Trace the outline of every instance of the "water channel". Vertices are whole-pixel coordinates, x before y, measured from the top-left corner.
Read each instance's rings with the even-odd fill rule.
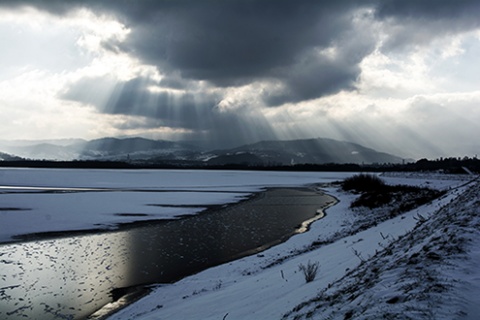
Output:
[[[252,198],[227,207],[180,219],[121,229],[117,231],[103,232],[0,245],[0,319],[84,319],[112,300],[112,290],[155,283],[169,283],[212,266],[258,252],[286,240],[300,230],[302,223],[319,216],[319,211],[333,202],[333,198],[320,192],[306,189],[270,189]]]

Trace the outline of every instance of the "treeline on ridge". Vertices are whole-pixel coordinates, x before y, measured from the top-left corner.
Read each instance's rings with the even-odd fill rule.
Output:
[[[296,171],[325,171],[372,172],[403,171],[435,171],[454,174],[466,173],[469,171],[473,173],[480,173],[480,160],[476,158],[455,158],[442,158],[434,160],[422,159],[415,162],[402,164],[392,164],[388,163],[378,164],[364,164],[364,165],[349,163],[343,164],[337,163],[315,164],[277,165],[262,165],[245,163],[239,164],[233,164],[213,165],[195,161],[170,161],[158,162],[138,161],[134,162],[122,161],[86,160],[62,161],[16,159],[11,161],[0,161],[0,167],[23,167],[46,168],[73,168],[122,169],[204,169],[261,170]]]

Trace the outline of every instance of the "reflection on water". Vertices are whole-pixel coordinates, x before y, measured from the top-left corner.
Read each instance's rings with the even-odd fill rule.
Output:
[[[0,250],[2,274],[0,293],[0,318],[15,319],[19,318],[36,319],[73,319],[85,317],[110,301],[109,293],[113,287],[126,286],[131,281],[128,277],[132,266],[129,253],[132,251],[131,242],[128,232],[120,232],[100,235],[93,235],[9,245],[2,246]]]
[[[171,282],[201,270],[263,249],[286,239],[305,221],[315,216],[318,209],[323,207],[333,198],[308,190],[275,189],[266,192],[260,197],[216,211],[175,221],[134,228],[122,231],[6,245],[0,246],[0,318],[15,319],[25,318],[46,319],[77,319],[86,317],[110,301],[112,289],[152,283]]]

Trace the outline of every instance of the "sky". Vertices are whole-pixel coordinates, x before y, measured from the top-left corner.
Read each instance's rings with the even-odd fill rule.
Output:
[[[0,0],[0,139],[51,139],[141,136],[150,138],[181,141],[200,141],[213,147],[236,146],[263,140],[316,138],[321,137],[355,142],[374,149],[412,158],[458,156],[476,156],[480,151],[480,3],[476,0],[337,0],[333,1],[293,0],[69,0]]]

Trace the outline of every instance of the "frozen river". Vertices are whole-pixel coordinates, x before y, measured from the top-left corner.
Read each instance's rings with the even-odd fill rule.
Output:
[[[119,224],[137,221],[166,220],[199,213],[209,207],[235,203],[269,187],[294,187],[336,181],[351,175],[350,173],[320,172],[231,171],[221,170],[216,171],[202,170],[108,170],[0,168],[0,243],[25,240],[25,235],[48,232],[97,229],[101,230],[114,228]]]
[[[111,290],[143,284],[170,282],[197,271],[245,255],[254,253],[285,239],[295,233],[302,222],[316,216],[317,210],[332,200],[313,189],[312,185],[340,180],[352,174],[345,173],[177,170],[101,170],[0,168],[0,248],[0,318],[70,319],[84,317],[111,300]],[[252,195],[265,190],[269,191],[252,198]]]
[[[213,209],[196,216],[128,228],[122,230],[31,241],[4,245],[0,247],[2,274],[0,289],[0,317],[12,319],[28,318],[43,319],[61,318],[66,319],[84,318],[112,300],[112,292],[121,292],[123,288],[155,283],[169,283],[209,267],[247,255],[259,252],[288,238],[299,231],[303,222],[319,216],[319,210],[334,202],[332,198],[312,189],[300,188],[274,188],[242,202],[225,207]]]

